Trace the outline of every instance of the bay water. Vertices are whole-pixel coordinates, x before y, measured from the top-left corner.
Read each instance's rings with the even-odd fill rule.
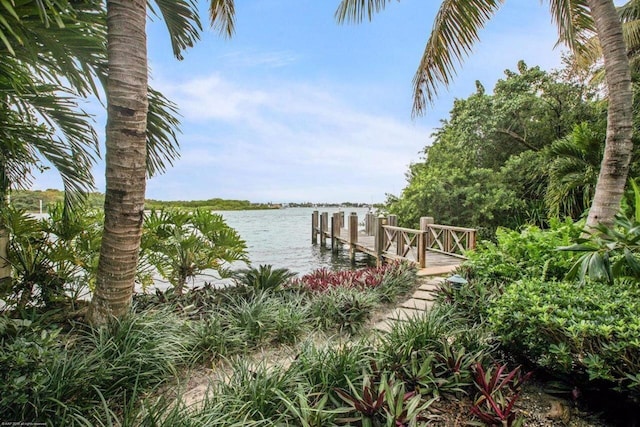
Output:
[[[276,268],[287,268],[301,275],[305,274],[320,268],[339,269],[352,267],[348,250],[342,250],[336,255],[331,252],[329,239],[327,239],[327,248],[322,248],[319,244],[313,245],[311,239],[311,220],[313,211],[333,213],[339,211],[337,207],[330,208],[290,208],[267,210],[227,211],[215,212],[223,216],[227,224],[236,230],[247,244],[248,255],[253,267],[257,267],[262,264],[269,264]],[[341,208],[347,217],[351,212],[356,212],[362,224],[368,208]],[[362,254],[357,254],[355,267],[365,266],[368,262],[367,257]]]

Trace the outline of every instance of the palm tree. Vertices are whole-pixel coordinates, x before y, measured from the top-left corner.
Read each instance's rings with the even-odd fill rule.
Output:
[[[0,54],[3,58],[0,68],[0,212],[5,207],[10,190],[30,186],[32,170],[47,168],[46,161],[60,173],[65,187],[66,212],[81,201],[85,192],[94,189],[91,168],[98,153],[98,142],[90,116],[79,108],[77,100],[90,94],[99,95],[95,79],[106,84],[106,17],[102,0],[59,0],[55,2],[4,2],[0,12]],[[177,157],[177,111],[175,106],[160,93],[149,88],[150,105],[147,130],[147,170],[150,175],[160,172]],[[8,251],[9,234],[0,217],[0,282],[11,281],[11,268]],[[177,44],[185,43],[183,35],[177,34]]]
[[[145,138],[148,108],[147,89],[147,52],[145,31],[147,8],[147,0],[107,0],[107,40],[108,62],[107,94],[108,114],[106,137],[106,168],[105,223],[98,267],[96,287],[88,315],[88,320],[97,325],[105,323],[112,316],[119,317],[126,313],[131,303],[141,242],[146,182],[145,167],[147,153]],[[156,3],[169,29],[174,53],[179,58],[182,50],[193,45],[197,39],[200,26],[195,2],[191,0],[157,0]],[[227,35],[232,35],[234,26],[234,0],[211,0],[210,10],[212,25]]]
[[[575,52],[583,49],[590,36],[595,33],[602,48],[609,99],[605,148],[594,196],[587,221],[587,227],[593,227],[599,223],[611,224],[619,208],[628,173],[632,147],[632,98],[630,68],[622,32],[622,26],[613,0],[549,0],[551,14],[558,27],[559,39]],[[478,32],[502,5],[504,0],[443,0],[435,20],[432,31],[413,81],[414,89],[413,115],[423,114],[428,104],[433,102],[441,85],[448,86],[455,72],[456,63],[460,63],[470,52],[473,45],[478,39]],[[358,22],[366,18],[371,19],[374,13],[384,9],[389,0],[342,0],[336,12],[336,17],[339,22],[351,21]]]
[[[557,217],[561,214],[577,219],[587,210],[592,201],[598,176],[605,138],[604,131],[604,126],[597,126],[587,123],[582,123],[575,126],[570,134],[552,143],[546,151],[546,157],[549,161],[549,183],[545,193],[545,201],[548,208],[550,217]]]

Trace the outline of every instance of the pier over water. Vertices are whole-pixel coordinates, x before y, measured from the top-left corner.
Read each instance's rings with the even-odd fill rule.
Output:
[[[337,252],[342,248],[347,248],[353,261],[357,252],[365,253],[375,258],[378,266],[387,260],[402,260],[412,262],[420,269],[431,270],[425,274],[442,274],[452,271],[465,259],[465,251],[474,249],[476,244],[476,229],[435,224],[432,217],[421,217],[419,229],[414,229],[399,227],[397,215],[377,216],[371,212],[365,215],[363,222],[359,222],[358,214],[354,212],[348,215],[343,212],[330,213],[314,211],[312,214],[311,241],[326,248],[328,239],[332,251]]]

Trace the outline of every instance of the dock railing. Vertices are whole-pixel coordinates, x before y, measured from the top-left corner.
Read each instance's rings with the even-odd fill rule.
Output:
[[[317,244],[319,238],[321,246],[326,246],[326,239],[330,238],[332,250],[337,251],[340,244],[349,246],[351,258],[355,260],[355,253],[359,251],[374,256],[380,264],[383,259],[397,259],[408,260],[415,263],[422,269],[427,265],[427,252],[436,252],[463,259],[465,251],[474,249],[476,242],[476,229],[436,224],[432,217],[421,217],[419,229],[412,229],[398,226],[398,219],[396,215],[382,216],[377,216],[371,213],[366,214],[363,224],[364,228],[360,228],[357,215],[354,211],[345,219],[345,212],[334,213],[331,218],[331,227],[329,228],[328,213],[324,212],[320,214],[315,210],[312,215],[312,243]]]

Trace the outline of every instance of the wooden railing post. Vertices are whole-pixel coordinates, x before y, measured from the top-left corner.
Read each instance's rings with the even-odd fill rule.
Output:
[[[367,236],[374,236],[375,234],[376,216],[372,213],[370,212],[366,214],[365,221],[365,232]]]
[[[346,223],[345,222],[345,212],[343,211],[339,211],[339,225],[338,229],[346,228],[345,227]]]
[[[317,210],[312,212],[312,221],[311,240],[313,245],[317,244],[318,229],[319,221],[319,214]]]
[[[426,254],[427,248],[431,245],[430,241],[431,237],[431,233],[429,229],[429,225],[434,224],[434,217],[420,217],[420,230],[421,232],[418,238],[418,261],[420,268],[426,268]]]
[[[375,238],[375,250],[377,262],[377,265],[380,266],[383,264],[383,256],[382,256],[385,245],[385,231],[384,227],[388,221],[384,216],[380,215],[377,219]]]
[[[352,263],[356,262],[355,261],[356,255],[356,244],[358,241],[358,217],[356,212],[352,212],[349,217],[348,228],[349,233],[350,253],[350,258]]]
[[[404,248],[404,240],[403,233],[397,229],[395,232],[396,251],[396,255],[403,256]],[[388,225],[394,226],[398,227],[398,219],[397,215],[388,215]]]
[[[471,230],[467,235],[468,239],[467,244],[467,249],[470,250],[474,250],[476,246],[476,230]]]

